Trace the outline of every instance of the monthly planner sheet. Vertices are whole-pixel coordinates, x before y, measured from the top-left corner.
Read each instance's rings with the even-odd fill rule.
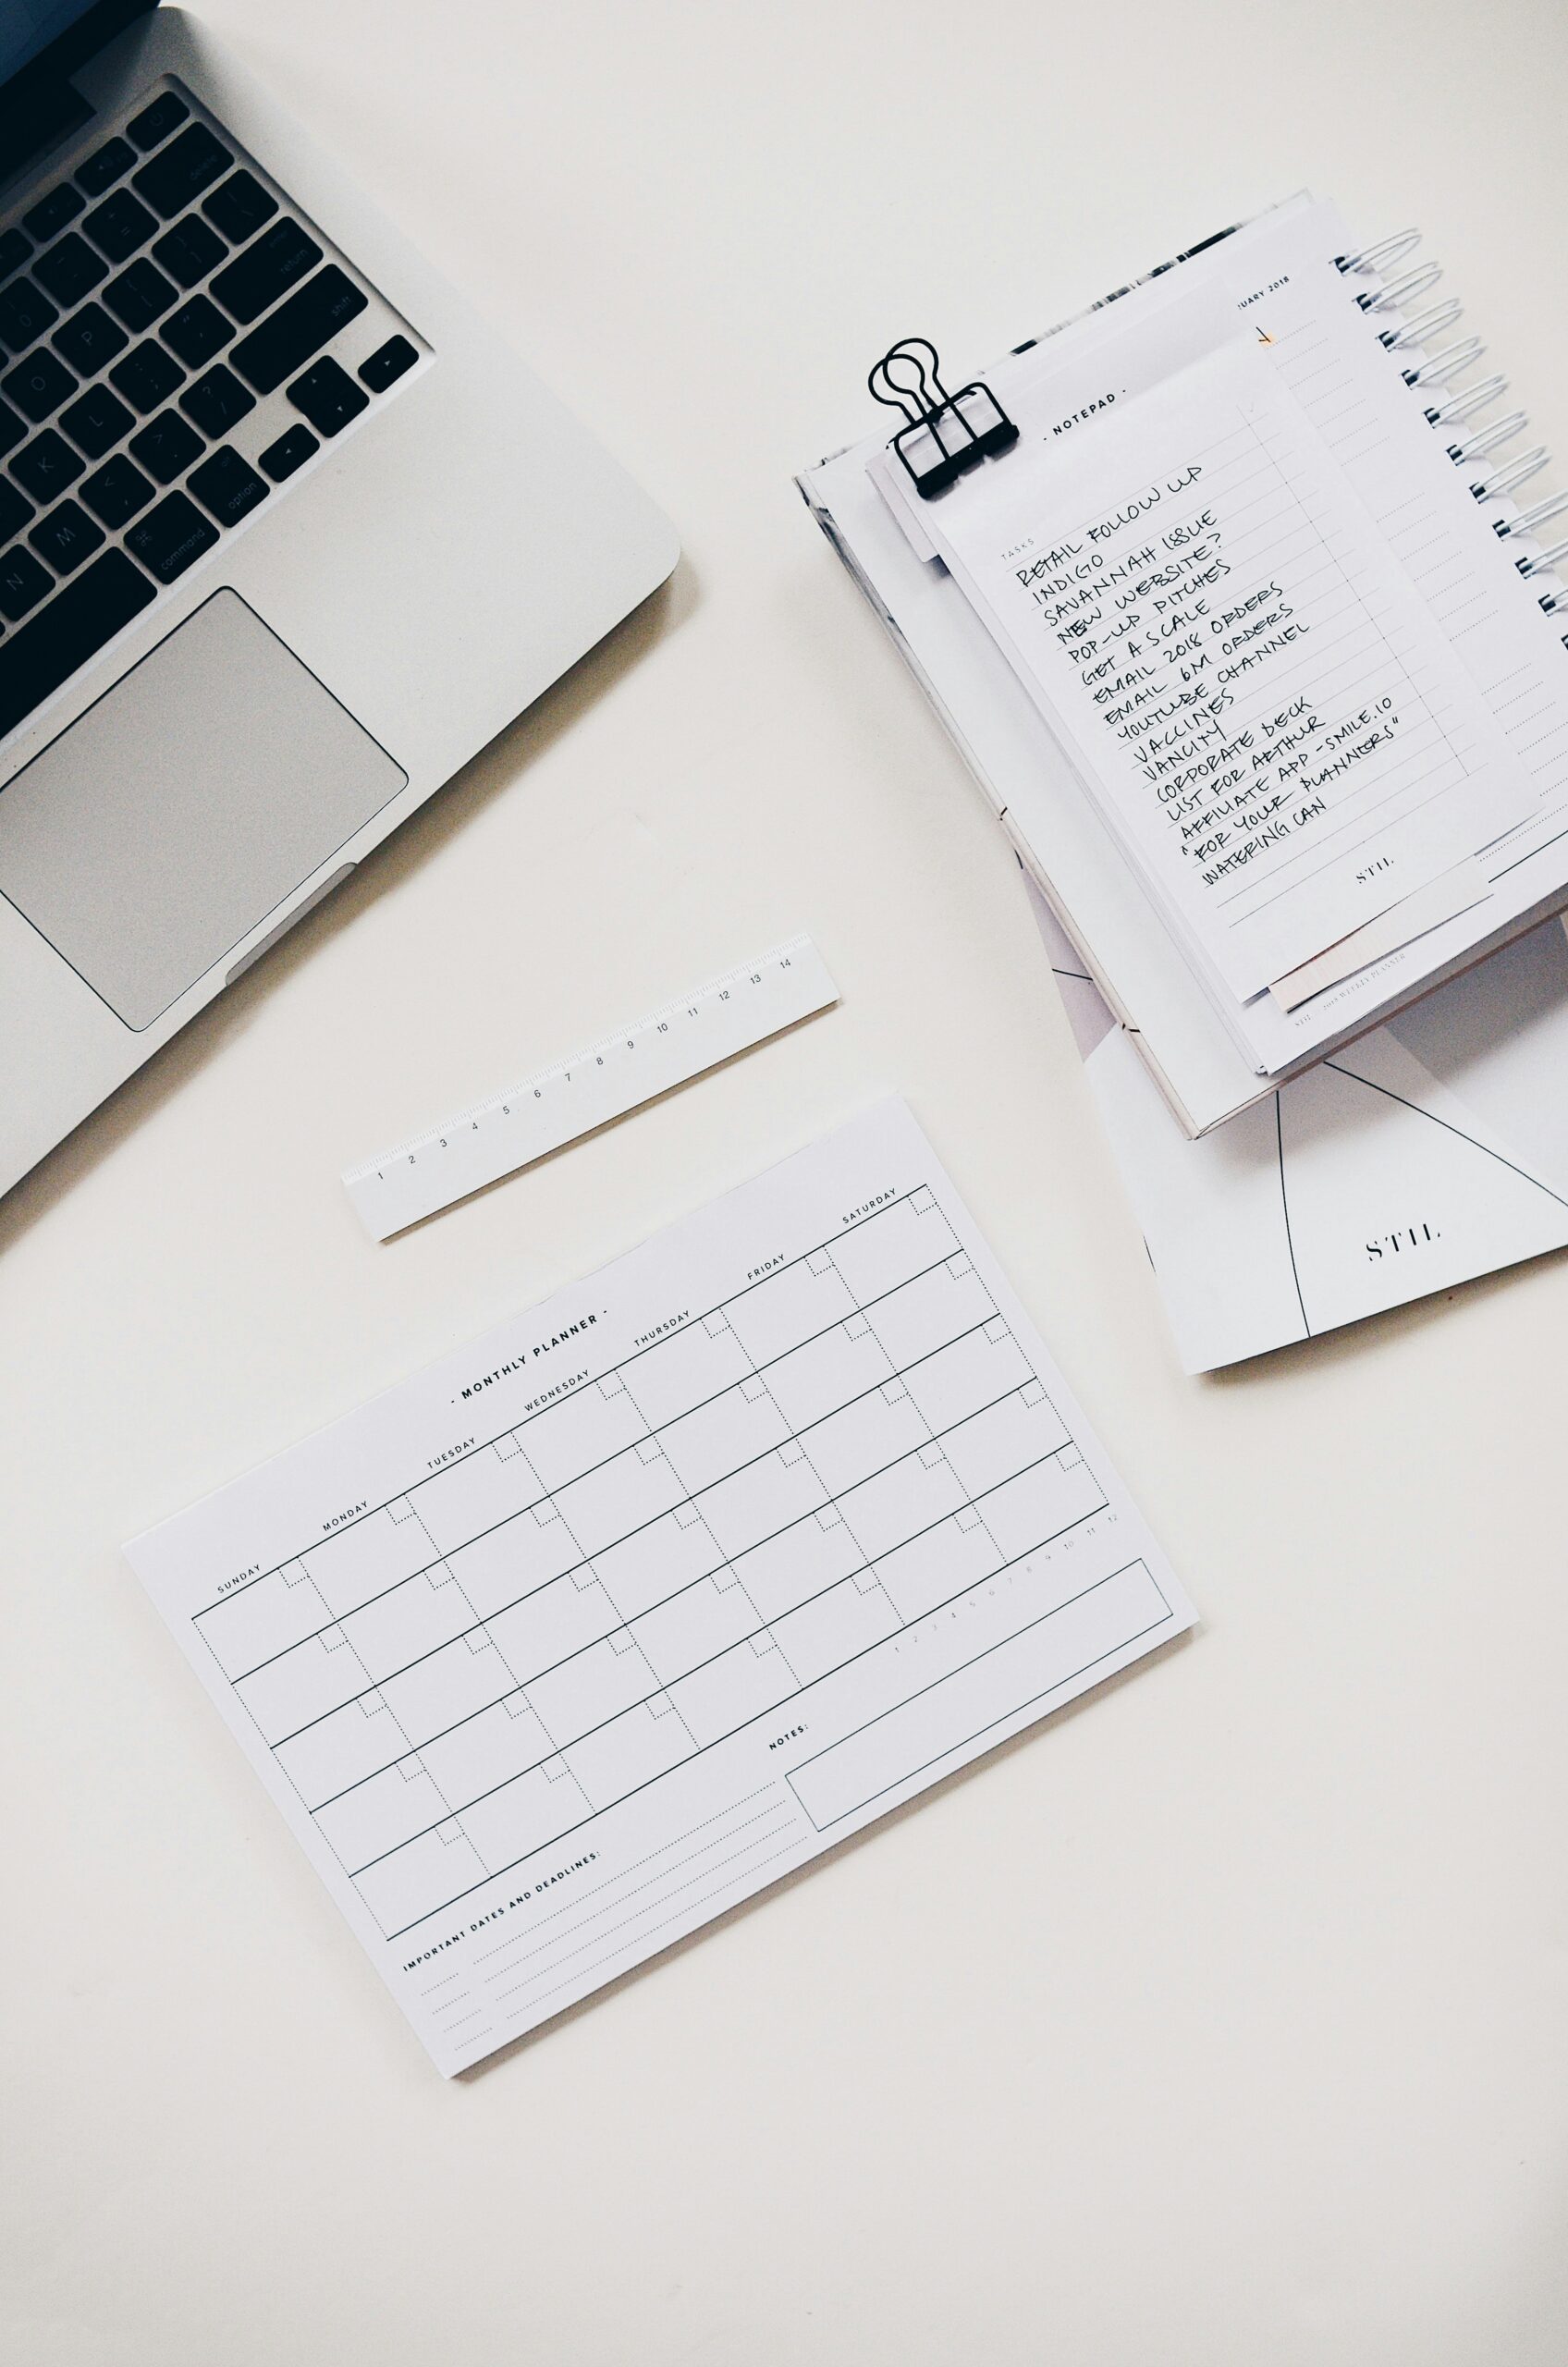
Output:
[[[908,1109],[889,1101],[236,1482],[129,1546],[129,1560],[439,2069],[456,2073],[599,1988],[1190,1625],[1192,1609]]]

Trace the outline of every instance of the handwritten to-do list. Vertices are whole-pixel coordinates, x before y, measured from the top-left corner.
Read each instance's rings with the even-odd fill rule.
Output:
[[[1231,343],[1093,424],[1069,453],[1039,448],[1011,473],[999,462],[973,502],[957,494],[935,529],[993,615],[1009,652],[1097,788],[1129,849],[1231,991],[1242,1000],[1463,862],[1530,810],[1529,789],[1446,642],[1332,460],[1255,343]]]

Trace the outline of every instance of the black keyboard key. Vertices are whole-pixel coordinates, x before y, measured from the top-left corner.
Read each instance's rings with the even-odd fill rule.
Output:
[[[48,503],[73,484],[82,472],[83,463],[77,454],[54,429],[47,429],[11,460],[10,468],[17,480],[38,502]]]
[[[0,644],[0,737],[15,728],[156,597],[153,587],[121,550],[112,548],[101,554],[67,584],[43,612]],[[0,563],[0,586],[12,564],[28,555],[18,551]]]
[[[189,489],[224,527],[232,527],[267,497],[270,487],[231,447],[222,447],[192,472],[188,483]]]
[[[260,466],[275,483],[280,483],[296,472],[319,448],[317,439],[304,424],[295,424],[260,454]]]
[[[277,202],[250,172],[242,168],[233,174],[202,202],[202,212],[234,246],[242,244],[278,211]]]
[[[61,413],[58,424],[91,461],[99,459],[119,442],[135,424],[133,415],[108,386],[92,386]]]
[[[129,341],[125,331],[94,301],[80,309],[55,332],[50,342],[65,361],[82,376],[94,375],[125,350]]]
[[[129,137],[138,150],[145,153],[164,141],[188,116],[189,109],[174,92],[165,92],[130,120],[127,128]]]
[[[144,257],[132,264],[104,288],[103,300],[131,334],[140,334],[159,318],[178,300],[178,291],[171,282]]]
[[[31,251],[31,243],[20,229],[14,227],[0,233],[0,280],[10,277],[27,260]]]
[[[195,215],[187,217],[154,242],[151,253],[182,289],[194,287],[220,264],[227,251],[225,242],[207,223]]]
[[[154,218],[130,190],[122,189],[88,215],[81,227],[86,235],[112,264],[122,263],[141,247],[158,227]]]
[[[167,485],[185,472],[204,449],[202,439],[176,411],[165,411],[131,438],[129,448],[135,460],[162,485]]]
[[[72,231],[38,258],[34,265],[35,276],[59,304],[68,306],[77,303],[105,277],[107,266],[79,233]]]
[[[408,338],[398,334],[389,339],[359,366],[358,376],[374,394],[382,392],[412,367],[418,358],[416,350]]]
[[[230,362],[259,393],[270,393],[308,361],[344,325],[365,309],[368,300],[336,264],[327,264],[278,307],[273,314],[230,350]]]
[[[8,542],[34,514],[33,505],[18,491],[4,479],[0,479],[0,542]]]
[[[165,583],[172,582],[219,539],[218,531],[182,493],[173,493],[126,533],[127,546]]]
[[[165,221],[180,212],[226,172],[233,158],[203,125],[192,122],[134,175],[132,183],[141,196]]]
[[[83,210],[84,200],[69,183],[65,183],[51,191],[22,216],[23,227],[33,239],[41,243],[51,239]]]
[[[13,623],[24,616],[53,588],[53,580],[33,556],[24,549],[18,547],[6,553],[0,560],[0,613]]]
[[[323,251],[298,224],[287,218],[276,224],[213,279],[211,292],[231,315],[243,325],[256,319],[320,262]]]
[[[185,378],[186,373],[164,349],[150,339],[140,344],[111,368],[109,375],[116,387],[138,411],[147,414],[164,403]]]
[[[288,399],[300,411],[323,436],[333,437],[354,418],[368,408],[369,398],[331,356],[324,357],[288,388]]]
[[[0,401],[0,457],[10,451],[27,434],[27,426],[20,415],[6,403]]]
[[[77,387],[79,381],[53,353],[40,348],[0,378],[0,389],[35,424],[47,418]]]
[[[227,344],[235,333],[232,325],[205,296],[199,295],[191,298],[163,323],[160,333],[164,342],[190,368],[199,368]]]
[[[106,142],[85,160],[76,172],[75,178],[80,189],[90,197],[96,197],[118,180],[136,160],[134,152],[124,139],[116,136]]]
[[[190,386],[180,398],[181,407],[209,438],[215,440],[255,407],[254,399],[226,366],[219,364]]]
[[[153,486],[145,475],[123,454],[113,459],[78,488],[81,499],[107,528],[114,532],[129,521],[153,497]]]
[[[60,576],[67,575],[103,546],[105,537],[102,528],[73,500],[67,500],[31,529],[27,538],[36,551]]]
[[[27,276],[15,279],[0,290],[0,341],[13,353],[19,353],[54,326],[59,318],[58,310]]]

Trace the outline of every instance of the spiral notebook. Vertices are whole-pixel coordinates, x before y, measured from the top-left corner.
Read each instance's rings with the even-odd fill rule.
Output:
[[[919,340],[894,350],[872,388],[904,411],[899,435],[874,435],[801,477],[803,495],[948,720],[1028,867],[1190,1135],[1205,1133],[1568,901],[1568,601],[1538,533],[1562,501],[1520,502],[1545,454],[1514,451],[1522,413],[1495,413],[1505,382],[1479,372],[1479,340],[1451,336],[1458,304],[1426,301],[1439,267],[1412,262],[1415,231],[1359,250],[1333,208],[1304,196],[1190,252],[947,397]]]

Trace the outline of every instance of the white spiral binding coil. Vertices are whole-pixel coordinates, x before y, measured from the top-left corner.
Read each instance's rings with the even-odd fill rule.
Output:
[[[1527,424],[1527,413],[1515,410],[1475,431],[1452,450],[1452,456],[1458,464],[1488,455],[1502,444],[1511,440]],[[1544,454],[1545,447],[1536,448]]]
[[[1441,389],[1439,399],[1422,403],[1426,420],[1443,434],[1449,459],[1466,471],[1471,497],[1488,511],[1494,533],[1513,545],[1530,545],[1514,562],[1547,613],[1568,619],[1568,537],[1541,549],[1537,530],[1568,509],[1568,494],[1547,495],[1522,509],[1512,497],[1548,465],[1550,455],[1543,444],[1521,452],[1501,452],[1528,426],[1527,413],[1517,409],[1472,427],[1468,434],[1451,437],[1448,432],[1474,420],[1507,390],[1508,380],[1500,373],[1452,386],[1485,352],[1481,338],[1468,336],[1429,353],[1428,343],[1461,317],[1462,305],[1447,298],[1411,317],[1407,308],[1441,278],[1441,265],[1426,262],[1403,267],[1421,241],[1420,230],[1409,227],[1336,259],[1342,276],[1369,279],[1373,285],[1352,291],[1358,308],[1379,325],[1379,342],[1400,360],[1404,382],[1414,389]],[[1473,466],[1496,452],[1501,455],[1488,469]]]

